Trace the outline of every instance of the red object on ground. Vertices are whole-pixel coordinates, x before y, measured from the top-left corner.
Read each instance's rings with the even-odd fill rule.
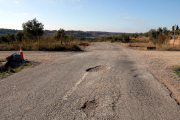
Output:
[[[23,60],[24,60],[22,48],[22,45],[20,48],[20,54]]]

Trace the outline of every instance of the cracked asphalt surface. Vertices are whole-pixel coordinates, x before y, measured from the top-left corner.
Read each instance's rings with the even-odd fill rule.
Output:
[[[102,42],[100,43],[94,43],[89,50],[57,59],[50,63],[23,70],[6,78],[0,79],[0,116],[1,120],[48,120],[46,119],[55,120],[77,120],[86,119],[90,120],[99,119],[135,120],[156,119],[179,120],[180,116],[180,107],[174,99],[170,95],[170,91],[153,76],[147,69],[148,65],[140,64],[143,60],[131,53],[129,49],[119,45],[111,43],[106,43]],[[111,68],[95,72],[86,72],[86,70],[101,65],[108,66]],[[85,113],[83,109],[88,109]]]

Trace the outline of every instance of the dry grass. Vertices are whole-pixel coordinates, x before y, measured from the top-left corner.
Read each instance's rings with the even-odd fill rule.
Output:
[[[176,36],[174,47],[173,46],[173,39],[171,40],[169,40],[165,43],[161,45],[155,45],[150,42],[147,43],[145,42],[149,40],[149,37],[147,37],[141,36],[143,37],[139,37],[135,39],[134,39],[130,41],[134,41],[130,43],[121,43],[117,42],[115,43],[120,44],[127,47],[132,49],[143,50],[147,50],[147,47],[156,47],[156,50],[165,51],[180,51],[180,37],[178,36]],[[144,43],[141,42],[145,41],[144,42]]]
[[[6,70],[4,69],[6,68],[0,68],[0,77],[7,75],[8,75],[18,72],[23,69],[28,68],[32,66],[32,63],[23,63],[21,66],[15,69],[8,68],[10,69]]]
[[[81,51],[81,47],[78,46],[79,40],[76,39],[72,40],[68,40],[68,39],[61,44],[61,43],[60,39],[59,41],[54,39],[53,36],[47,36],[49,37],[44,37],[40,38],[37,40],[33,40],[27,41],[29,40],[24,40],[21,42],[15,43],[17,42],[12,42],[9,44],[5,43],[0,45],[0,51],[15,51],[20,49],[20,46],[23,46],[23,50],[26,51]]]
[[[180,46],[177,45],[173,47],[173,45],[169,44],[164,44],[160,46],[157,45],[157,50],[166,51],[180,51]]]
[[[132,49],[141,50],[147,50],[147,47],[155,47],[155,45],[153,45],[153,44],[149,42],[150,43],[126,43],[116,42],[116,44],[119,44]]]

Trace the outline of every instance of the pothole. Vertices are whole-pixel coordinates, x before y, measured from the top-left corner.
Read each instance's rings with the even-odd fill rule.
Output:
[[[91,114],[89,113],[94,112],[99,105],[98,104],[98,100],[97,99],[93,99],[95,100],[85,102],[83,106],[82,108],[81,106],[81,108],[86,115]]]
[[[97,72],[106,70],[111,68],[111,67],[103,65],[98,65],[100,66],[93,67],[86,70],[88,72]]]

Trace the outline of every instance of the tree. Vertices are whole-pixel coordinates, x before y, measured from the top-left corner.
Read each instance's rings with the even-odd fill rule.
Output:
[[[6,33],[8,34],[4,35],[4,38],[5,36],[8,44],[13,41],[15,41],[15,36],[14,38],[15,34],[13,33]]]
[[[176,30],[179,30],[179,28],[177,24]]]
[[[22,41],[24,33],[23,35],[23,32],[19,31],[15,34],[15,38],[16,42],[21,41]]]
[[[158,33],[162,33],[163,31],[163,30],[160,26],[157,30]]]
[[[177,30],[176,30],[175,34],[178,34],[179,36],[180,32],[180,29],[179,29]]]
[[[61,40],[61,45],[62,43],[67,37],[65,33],[65,30],[64,29],[60,29],[54,34],[54,37],[57,41]]]
[[[147,32],[145,33],[144,34],[145,37],[149,37],[149,32]]]
[[[149,35],[150,39],[153,43],[154,44],[158,43],[157,42],[158,32],[157,33],[156,29],[152,29],[150,30],[149,31]]]
[[[165,27],[163,29],[163,33],[167,35],[169,34],[169,30]]]
[[[81,43],[83,40],[85,40],[85,37],[83,36],[82,35],[79,39]]]
[[[157,43],[160,45],[163,45],[161,44],[165,43],[166,37],[167,36],[161,33],[159,34],[157,39],[158,39]]]
[[[174,31],[174,26],[172,26],[172,31]]]
[[[139,35],[137,34],[139,33],[133,33],[132,36],[133,37],[136,39]]]
[[[130,41],[129,35],[125,33],[121,34],[121,36],[122,42],[127,43]]]
[[[0,43],[4,42],[3,41],[2,39],[3,35],[0,35]]]
[[[140,37],[144,35],[143,34],[142,32],[140,33],[139,34]]]
[[[180,29],[179,28],[178,24],[176,27],[176,30]],[[174,26],[172,26],[172,31],[174,31]]]
[[[36,39],[44,34],[43,28],[44,30],[44,25],[36,20],[36,18],[32,19],[34,20],[30,20],[25,23],[22,24],[22,26],[25,38],[30,39]]]

